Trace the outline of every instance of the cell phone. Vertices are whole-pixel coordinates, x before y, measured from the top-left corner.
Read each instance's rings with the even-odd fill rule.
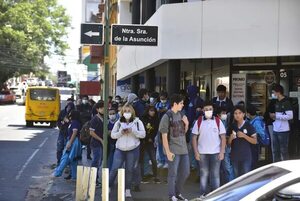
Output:
[[[175,158],[175,154],[173,154],[172,157],[173,161]]]

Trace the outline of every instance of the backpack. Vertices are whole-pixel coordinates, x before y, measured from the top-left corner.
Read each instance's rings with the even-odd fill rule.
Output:
[[[169,109],[165,114],[168,116],[169,120],[169,129],[168,127],[169,132],[167,133],[168,141],[169,143],[170,139],[170,128],[173,126],[171,125],[173,121],[173,117],[171,112]],[[162,135],[160,132],[160,141],[162,144]],[[181,116],[182,119],[183,115],[181,112],[179,112]]]
[[[82,127],[82,129],[80,131],[80,140],[83,145],[88,145],[90,142],[90,121],[87,121]]]
[[[260,121],[261,125],[264,129],[264,133],[262,134],[257,133],[257,137],[258,143],[262,146],[269,146],[270,144],[270,136],[268,128],[264,121],[259,119],[255,119],[253,122],[253,123],[257,121]]]
[[[197,125],[200,132],[200,127],[203,120],[203,116],[200,116],[197,121]],[[219,131],[220,131],[220,123],[221,121],[219,117],[214,117],[215,120]]]

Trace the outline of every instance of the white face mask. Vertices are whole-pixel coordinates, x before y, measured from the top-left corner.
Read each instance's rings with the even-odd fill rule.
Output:
[[[227,114],[221,114],[221,118],[220,116],[221,120],[225,121],[227,118]]]
[[[150,103],[153,103],[155,99],[152,97],[150,99]]]
[[[211,119],[213,115],[213,111],[205,111],[205,116],[207,119]]]
[[[272,95],[272,99],[278,99],[278,98],[273,92]]]
[[[109,119],[112,121],[114,121],[116,119],[116,115],[115,114],[113,115],[109,115]]]
[[[123,114],[123,115],[126,120],[129,120],[131,118],[132,114],[133,113],[128,112],[126,113]]]
[[[88,102],[88,100],[82,100],[83,105],[84,104],[87,104]]]

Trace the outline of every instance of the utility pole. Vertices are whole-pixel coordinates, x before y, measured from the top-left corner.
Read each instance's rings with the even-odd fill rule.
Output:
[[[103,168],[107,168],[107,158],[108,130],[108,108],[109,78],[109,62],[110,34],[110,22],[109,18],[110,12],[109,14],[110,8],[110,0],[105,0],[105,12],[104,10],[105,18],[105,24],[104,28],[105,30],[104,34],[105,40],[104,46],[105,44],[104,51],[104,68],[105,66],[104,73],[104,111],[103,132]]]

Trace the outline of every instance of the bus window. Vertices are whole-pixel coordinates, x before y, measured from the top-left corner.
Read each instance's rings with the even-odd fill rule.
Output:
[[[56,97],[56,91],[54,90],[37,89],[31,89],[30,94],[30,98],[31,100],[46,101],[55,101]]]

